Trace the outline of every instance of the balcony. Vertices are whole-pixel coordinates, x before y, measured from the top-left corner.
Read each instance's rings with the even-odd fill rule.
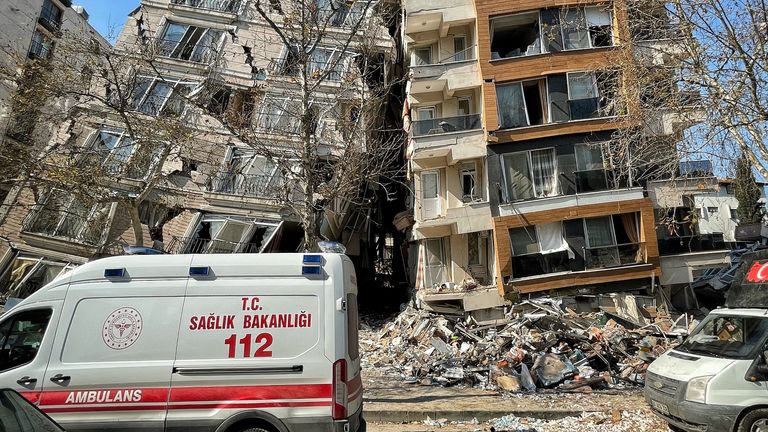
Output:
[[[186,6],[191,8],[200,9],[211,11],[230,13],[237,13],[240,8],[240,0],[171,0],[171,5],[178,6]]]
[[[545,254],[538,253],[512,257],[512,280],[532,277],[553,275],[560,273],[568,273],[617,268],[645,263],[645,243],[628,243],[627,244],[613,245],[601,247],[582,248],[581,255],[577,255],[574,259],[570,259],[568,251]]]
[[[436,31],[443,37],[447,34],[450,26],[473,22],[476,18],[476,14],[474,4],[471,0],[445,0],[440,2],[440,7],[436,9],[434,0],[405,0],[402,5],[404,10],[409,12],[416,11],[415,13],[408,13],[405,22],[405,33],[408,35],[419,33]]]
[[[462,52],[454,54],[442,63],[416,65],[411,67],[412,78],[410,92],[411,98],[418,103],[419,96],[427,93],[444,92],[443,98],[453,97],[455,91],[479,88],[482,84],[479,65],[474,56],[474,46]],[[467,55],[467,59],[459,61],[452,60],[463,54]]]
[[[234,174],[222,174],[212,179],[210,187],[210,192],[242,196],[258,197],[263,198],[277,198],[281,191],[281,186],[274,176],[270,175]]]
[[[480,114],[471,114],[462,116],[439,118],[424,120],[417,120],[412,123],[412,131],[414,137],[465,131],[481,129],[482,125]]]
[[[722,232],[713,234],[708,234],[684,236],[658,239],[659,249],[660,255],[670,255],[691,253],[698,252],[719,251],[727,249]]]
[[[203,254],[226,253],[259,253],[262,245],[246,242],[233,242],[229,241],[204,239],[196,237],[176,237],[174,236],[164,251],[170,254],[181,254],[188,253]]]
[[[486,200],[481,202],[463,204],[457,207],[449,207],[444,215],[435,219],[423,220],[420,210],[415,212],[417,220],[413,227],[413,234],[415,239],[442,237],[450,235],[464,234],[472,232],[485,231],[493,230],[492,219],[489,203]]]

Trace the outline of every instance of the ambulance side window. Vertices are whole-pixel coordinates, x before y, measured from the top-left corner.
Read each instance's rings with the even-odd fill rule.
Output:
[[[359,338],[358,334],[359,320],[358,311],[357,296],[353,294],[347,294],[347,328],[348,334],[347,338],[349,355],[351,360],[356,360],[359,356]]]
[[[0,372],[31,362],[35,357],[39,348],[52,313],[51,309],[41,309],[21,312],[4,321],[0,327]]]

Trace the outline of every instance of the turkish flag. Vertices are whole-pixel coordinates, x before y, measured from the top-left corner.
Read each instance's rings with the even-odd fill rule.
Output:
[[[762,261],[754,261],[748,272],[747,271],[746,280],[747,282],[760,283],[768,281],[768,260],[764,260]]]

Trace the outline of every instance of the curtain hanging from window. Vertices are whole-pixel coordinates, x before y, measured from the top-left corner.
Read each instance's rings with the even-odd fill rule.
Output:
[[[497,96],[497,105],[499,116],[499,127],[503,129],[527,126],[528,122],[525,110],[521,83],[515,83],[515,84],[499,86],[496,88]]]
[[[556,180],[554,150],[552,149],[545,149],[531,152],[532,170],[534,184],[537,196],[541,197],[554,196],[556,193]]]
[[[565,251],[569,251],[569,257],[573,258],[573,254],[569,249],[568,245],[563,235],[562,222],[558,221],[554,222],[535,225],[540,246],[540,253],[546,254]]]
[[[610,246],[614,244],[613,235],[611,231],[610,217],[599,217],[595,218],[585,219],[588,242],[589,247],[595,247]]]

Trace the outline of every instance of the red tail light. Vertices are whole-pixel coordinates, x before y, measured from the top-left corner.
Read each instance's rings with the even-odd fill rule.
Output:
[[[332,416],[334,420],[342,420],[347,418],[347,400],[348,396],[347,387],[347,364],[345,359],[339,359],[333,364],[332,391]]]

